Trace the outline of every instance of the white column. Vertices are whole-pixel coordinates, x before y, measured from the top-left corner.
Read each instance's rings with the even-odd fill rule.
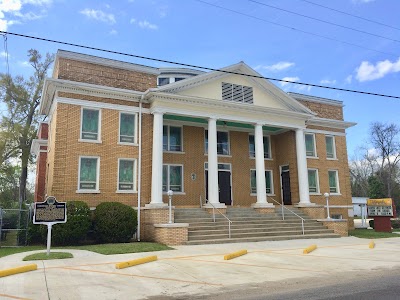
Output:
[[[304,131],[303,129],[296,129],[296,150],[297,162],[298,174],[299,194],[300,200],[299,205],[311,205],[309,193],[308,175],[307,164],[306,151]]]
[[[153,132],[152,167],[152,172],[151,195],[151,199],[150,206],[166,206],[167,204],[162,202],[162,196],[163,162],[163,113],[159,112],[153,112]]]
[[[255,149],[256,171],[256,176],[257,198],[257,202],[251,206],[256,207],[262,207],[273,206],[272,204],[268,203],[267,204],[266,187],[265,167],[264,152],[263,133],[262,124],[255,124]]]
[[[216,119],[211,117],[208,121],[208,202],[212,204],[217,207],[226,206],[219,203],[219,196],[218,173],[218,169],[217,146],[217,134]]]

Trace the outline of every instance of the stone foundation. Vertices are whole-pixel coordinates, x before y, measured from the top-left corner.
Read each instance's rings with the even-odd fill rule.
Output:
[[[164,224],[168,223],[169,219],[169,211],[168,207],[158,208],[145,208],[147,207],[141,209],[141,240],[148,241],[154,241],[155,233],[154,224]],[[172,209],[172,222],[174,222],[174,209]]]
[[[348,220],[346,219],[319,219],[316,221],[323,222],[321,223],[329,229],[334,230],[334,233],[338,234],[342,236],[348,236]]]
[[[313,219],[322,219],[326,217],[324,206],[315,205],[313,206],[306,206],[304,207],[298,206],[299,209]]]
[[[188,240],[188,233],[189,223],[173,223],[171,224],[153,224],[154,230],[154,241],[162,244],[171,245],[180,245],[185,244]]]

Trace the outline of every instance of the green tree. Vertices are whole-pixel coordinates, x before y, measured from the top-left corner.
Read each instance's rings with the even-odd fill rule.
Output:
[[[0,99],[5,105],[8,111],[2,117],[0,121],[0,165],[2,166],[17,161],[20,167],[18,200],[20,207],[27,198],[26,185],[27,187],[28,166],[31,159],[30,149],[33,141],[36,137],[36,133],[38,128],[38,121],[37,108],[40,102],[44,81],[48,70],[54,59],[54,55],[47,54],[44,59],[37,50],[32,49],[28,51],[29,61],[34,71],[30,78],[26,79],[22,76],[11,77],[7,74],[0,74]]]
[[[368,183],[369,187],[368,192],[368,197],[374,199],[384,198],[386,194],[384,185],[380,178],[377,176],[370,176],[368,179]]]

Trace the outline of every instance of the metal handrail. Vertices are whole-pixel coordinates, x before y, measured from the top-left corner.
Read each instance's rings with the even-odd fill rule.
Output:
[[[281,205],[282,209],[282,218],[284,221],[284,208],[288,210],[292,213],[298,217],[302,220],[302,234],[305,235],[304,223],[305,219],[300,216],[288,208],[271,197],[268,197],[268,199],[270,199],[276,203],[280,205]]]
[[[213,219],[214,223],[216,222],[215,215],[215,210],[217,210],[217,212],[221,214],[224,218],[228,220],[228,234],[230,239],[231,237],[231,225],[232,221],[224,214],[210,202],[207,203],[210,204],[213,208]]]

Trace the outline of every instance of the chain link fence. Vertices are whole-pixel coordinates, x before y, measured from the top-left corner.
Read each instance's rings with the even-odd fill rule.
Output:
[[[4,209],[0,208],[0,247],[13,247],[26,246],[27,242],[27,230],[29,222],[32,218],[33,211],[30,209]]]

